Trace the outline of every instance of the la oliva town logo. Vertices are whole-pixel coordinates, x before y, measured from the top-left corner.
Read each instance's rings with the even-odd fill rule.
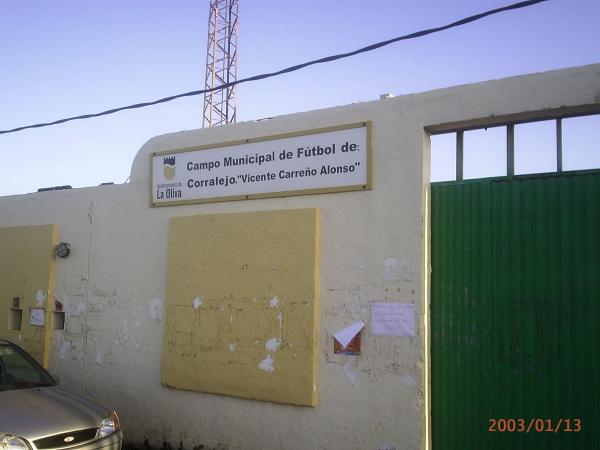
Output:
[[[174,178],[176,171],[175,160],[175,156],[164,157],[164,175],[165,179],[170,180]]]

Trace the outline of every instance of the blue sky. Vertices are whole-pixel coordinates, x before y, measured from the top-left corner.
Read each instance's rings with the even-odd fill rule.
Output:
[[[2,94],[0,130],[149,100],[203,88],[208,8],[208,0],[182,1],[129,0],[77,1],[3,0],[0,18],[0,85]],[[380,98],[380,94],[390,92],[399,95],[472,82],[600,62],[599,0],[553,0],[525,9],[505,13],[465,26],[419,39],[398,43],[370,53],[263,81],[241,85],[238,90],[238,122]],[[365,0],[306,0],[300,1],[240,0],[239,49],[239,78],[274,70],[308,60],[354,49],[380,40],[439,25],[511,2],[491,0],[405,0],[372,2]],[[5,165],[11,168],[0,179],[0,195],[34,192],[40,187],[69,184],[75,187],[90,186],[109,181],[121,183],[127,179],[134,156],[143,143],[155,135],[202,127],[203,97],[196,96],[153,107],[124,112],[110,116],[0,136],[0,150]]]

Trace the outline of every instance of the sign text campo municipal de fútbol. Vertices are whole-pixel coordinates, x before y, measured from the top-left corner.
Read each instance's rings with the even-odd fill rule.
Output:
[[[251,140],[216,147],[196,148],[152,154],[152,206],[165,206],[183,203],[194,203],[332,192],[370,189],[370,124],[364,123],[302,133]]]

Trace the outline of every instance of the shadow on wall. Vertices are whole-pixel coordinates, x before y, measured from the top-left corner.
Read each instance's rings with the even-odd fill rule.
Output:
[[[166,441],[163,441],[161,446],[150,445],[148,438],[145,438],[144,442],[141,445],[127,442],[123,442],[122,450],[227,450],[227,447],[222,444],[218,444],[215,446],[196,445],[191,448],[186,448],[183,446],[183,442],[180,441],[179,445],[176,449]]]

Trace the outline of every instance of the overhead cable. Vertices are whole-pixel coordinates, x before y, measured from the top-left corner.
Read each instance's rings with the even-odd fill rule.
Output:
[[[140,103],[119,107],[96,113],[80,115],[61,119],[50,122],[27,125],[8,130],[0,130],[0,134],[13,133],[28,129],[52,126],[75,120],[81,120],[113,114],[121,111],[146,107],[172,101],[179,98],[194,96],[217,90],[225,89],[232,86],[273,77],[299,70],[309,66],[330,62],[375,50],[399,41],[412,39],[443,31],[470,23],[498,13],[527,7],[550,0],[527,0],[490,10],[458,20],[449,24],[412,33],[376,43],[367,46],[350,52],[328,56],[289,67],[273,72],[261,74],[241,79],[208,89],[192,91],[171,96],[148,102]]]

